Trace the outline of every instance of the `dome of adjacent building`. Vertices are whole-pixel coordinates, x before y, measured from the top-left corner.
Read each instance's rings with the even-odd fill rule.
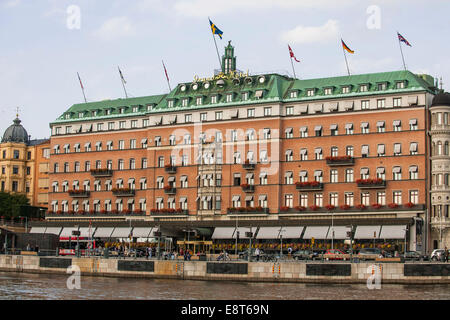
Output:
[[[2,139],[1,143],[7,142],[29,143],[29,137],[27,132],[24,127],[20,124],[21,120],[17,118],[13,120],[14,124],[7,128],[4,133]]]
[[[450,93],[447,93],[443,92],[438,94],[433,98],[433,100],[431,106],[450,106]]]

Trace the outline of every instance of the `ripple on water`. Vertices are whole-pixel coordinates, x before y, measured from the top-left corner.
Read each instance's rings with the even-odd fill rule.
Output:
[[[142,299],[159,300],[183,300],[229,300],[233,299],[242,300],[311,300],[348,300],[361,299],[366,300],[393,299],[398,300],[421,299],[450,299],[450,285],[400,285],[386,284],[379,290],[368,290],[365,284],[323,284],[235,282],[231,281],[205,281],[162,279],[148,279],[97,277],[81,276],[81,290],[69,290],[66,285],[67,276],[58,274],[58,275],[10,273],[0,272],[0,299],[6,300],[17,299],[33,300],[37,299],[56,300],[60,299],[119,300]]]

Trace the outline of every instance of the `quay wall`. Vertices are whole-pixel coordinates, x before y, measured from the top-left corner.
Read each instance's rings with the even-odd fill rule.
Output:
[[[338,262],[242,262],[238,261],[233,262],[165,260],[124,259],[93,257],[88,258],[66,257],[53,257],[18,255],[0,255],[0,271],[35,273],[47,273],[72,274],[68,268],[73,265],[79,267],[81,275],[96,276],[124,277],[165,278],[193,280],[218,280],[276,282],[331,283],[367,283],[368,278],[381,274],[381,283],[410,284],[419,284],[450,283],[450,263],[423,262],[417,263],[380,263],[375,261],[371,262],[352,263]],[[375,284],[375,279],[371,283]]]

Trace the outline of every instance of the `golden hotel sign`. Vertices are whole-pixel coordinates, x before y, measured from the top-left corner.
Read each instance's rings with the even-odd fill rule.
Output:
[[[194,77],[194,82],[214,81],[222,79],[227,80],[231,80],[237,78],[249,77],[249,73],[248,69],[246,73],[241,72],[231,71],[232,72],[226,74],[222,73],[222,72],[212,77],[206,78],[199,78],[196,74]]]

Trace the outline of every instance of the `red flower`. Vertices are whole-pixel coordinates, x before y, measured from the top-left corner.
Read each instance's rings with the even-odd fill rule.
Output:
[[[329,205],[331,204],[325,206],[327,210],[331,210],[335,209],[335,206],[333,205]]]

